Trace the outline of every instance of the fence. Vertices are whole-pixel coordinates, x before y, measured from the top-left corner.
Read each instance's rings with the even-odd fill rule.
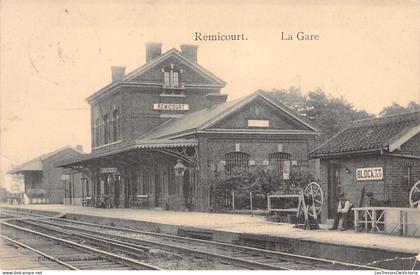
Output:
[[[246,191],[232,191],[234,192],[224,194],[222,195],[218,194],[218,195],[213,194],[211,202],[214,210],[218,212],[222,212],[240,210],[267,210],[267,194],[263,193]]]
[[[356,231],[364,230],[372,232],[384,233],[403,236],[413,236],[420,237],[420,210],[413,208],[403,208],[381,207],[363,207],[361,208],[353,208],[354,214],[354,227]]]

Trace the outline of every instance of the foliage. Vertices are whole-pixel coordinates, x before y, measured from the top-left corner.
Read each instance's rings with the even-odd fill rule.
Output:
[[[214,189],[215,192],[221,195],[225,193],[229,194],[233,191],[258,192],[267,193],[280,188],[278,182],[279,176],[278,171],[269,168],[265,166],[255,166],[248,170],[242,169],[236,169],[229,174],[218,178],[215,184]]]
[[[346,126],[351,121],[374,117],[374,115],[362,110],[357,110],[352,104],[348,102],[342,97],[338,98],[326,93],[319,88],[310,91],[305,95],[297,88],[292,86],[288,89],[274,89],[271,91],[264,91],[297,113],[311,122],[318,127],[321,133],[321,142],[327,140]],[[389,106],[383,108],[379,115],[384,116],[416,111],[420,111],[420,104],[410,101],[405,108],[394,102]]]
[[[390,106],[384,107],[380,113],[378,114],[381,116],[385,116],[403,113],[410,112],[420,111],[420,105],[413,101],[410,101],[407,105],[407,107],[400,106],[398,103],[394,102]]]
[[[254,208],[266,209],[266,204],[267,194],[277,193],[286,194],[292,194],[297,193],[305,187],[310,182],[316,180],[311,174],[294,171],[290,174],[289,179],[283,180],[278,170],[270,166],[255,166],[247,170],[243,169],[239,170],[234,170],[229,175],[217,176],[212,188],[212,197],[215,199],[211,202],[214,210],[223,210],[232,209],[232,190],[235,194],[235,209],[249,209],[250,200],[249,199],[249,194],[252,190],[254,204]]]
[[[325,93],[325,92],[318,88],[313,91],[309,91],[307,95],[303,95],[299,89],[291,86],[288,90],[280,90],[274,89],[270,92],[266,92],[276,99],[290,108],[311,122],[318,127],[321,133],[321,142],[331,137],[346,126],[350,121],[373,117],[373,115],[361,110],[357,110],[353,105],[346,101],[343,97],[337,98]]]

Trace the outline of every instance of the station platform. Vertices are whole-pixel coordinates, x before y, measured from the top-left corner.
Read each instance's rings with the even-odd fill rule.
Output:
[[[218,240],[232,238],[228,236],[247,236],[255,241],[265,241],[286,243],[280,240],[289,239],[289,246],[302,245],[302,249],[313,248],[315,243],[318,249],[322,249],[322,245],[332,245],[337,246],[330,252],[339,251],[344,247],[348,249],[352,248],[357,255],[357,249],[363,249],[371,251],[380,250],[389,252],[404,253],[415,255],[420,254],[420,238],[394,236],[383,234],[349,231],[328,231],[328,225],[323,224],[319,230],[304,230],[295,228],[290,224],[268,222],[263,216],[254,215],[205,213],[197,212],[181,212],[158,210],[134,209],[105,209],[57,204],[39,205],[0,205],[0,207],[17,209],[24,211],[63,213],[80,217],[85,216],[85,221],[96,222],[106,224],[115,224],[131,226],[136,222],[150,226],[159,227],[159,231],[163,233],[176,233],[181,228],[194,228],[209,232],[214,231],[219,233]]]

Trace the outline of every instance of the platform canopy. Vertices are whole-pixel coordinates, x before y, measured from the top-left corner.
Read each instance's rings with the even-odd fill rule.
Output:
[[[117,157],[129,152],[133,152],[137,150],[146,150],[150,149],[154,150],[165,149],[181,148],[188,147],[197,147],[199,142],[195,139],[181,139],[171,140],[167,139],[155,140],[141,140],[141,139],[133,142],[124,146],[102,152],[94,152],[75,158],[70,159],[63,161],[57,162],[56,165],[58,167],[66,167],[83,166],[83,164],[96,160],[107,158],[114,156]]]

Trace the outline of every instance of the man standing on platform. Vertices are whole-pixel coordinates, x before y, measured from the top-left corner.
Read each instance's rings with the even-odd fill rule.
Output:
[[[352,211],[351,213],[352,203],[348,200],[346,199],[343,193],[339,193],[339,200],[336,217],[335,218],[333,227],[329,229],[332,230],[337,230],[340,219],[342,219],[342,227],[341,231],[345,231],[345,230],[349,229],[349,223],[352,222]]]

